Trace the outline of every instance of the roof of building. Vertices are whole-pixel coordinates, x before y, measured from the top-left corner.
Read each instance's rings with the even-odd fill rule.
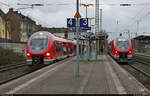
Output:
[[[67,28],[51,28],[43,27],[44,32],[45,31],[48,31],[52,33],[64,33],[69,31],[69,29]]]
[[[0,8],[0,16],[1,16],[5,19],[6,19],[6,15]]]
[[[138,36],[133,38],[133,39],[140,40],[150,40],[150,36],[146,35],[140,35]]]
[[[10,8],[9,10],[17,15],[21,20],[33,23],[37,23],[36,22],[27,16],[23,15],[24,14],[17,12],[19,11],[13,11],[13,8]]]

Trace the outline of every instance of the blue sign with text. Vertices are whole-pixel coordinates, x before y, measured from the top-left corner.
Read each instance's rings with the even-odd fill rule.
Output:
[[[83,30],[91,30],[91,27],[88,26],[88,18],[80,18],[80,28]],[[75,27],[76,27],[76,19],[74,18],[67,18],[67,26],[68,28]]]
[[[88,28],[88,18],[81,18],[80,21],[80,27],[87,28]]]
[[[88,27],[84,28],[86,27],[81,27],[82,30],[91,30],[91,27]]]
[[[74,18],[67,18],[67,25],[68,29],[70,27],[75,27],[76,25],[76,19]]]

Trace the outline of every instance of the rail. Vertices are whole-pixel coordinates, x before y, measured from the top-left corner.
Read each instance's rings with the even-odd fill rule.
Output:
[[[17,68],[21,68],[22,67],[27,66],[27,64],[11,64],[13,65],[1,66],[0,68],[0,72],[2,72],[12,70]]]
[[[142,70],[130,64],[128,65],[130,66],[137,71],[141,73],[150,79],[150,74],[149,74]]]

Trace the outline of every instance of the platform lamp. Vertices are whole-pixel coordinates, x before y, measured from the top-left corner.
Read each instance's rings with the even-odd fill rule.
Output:
[[[82,8],[86,8],[86,19],[87,17],[87,8],[93,8],[94,5],[92,4],[80,4],[81,9]]]

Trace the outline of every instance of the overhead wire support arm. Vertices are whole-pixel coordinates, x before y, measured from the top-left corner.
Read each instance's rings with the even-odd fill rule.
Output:
[[[17,5],[20,5],[29,6],[31,7],[27,7],[19,8],[16,10],[28,9],[29,8],[33,8],[35,6],[44,6],[44,4],[23,4],[17,3]]]
[[[0,4],[4,5],[8,7],[11,7],[9,5],[0,1]]]
[[[17,5],[21,5],[30,6],[44,6],[44,4],[23,4],[17,3]]]
[[[19,10],[25,9],[32,8],[34,7],[25,7],[21,8],[19,8],[15,9],[18,11]]]

